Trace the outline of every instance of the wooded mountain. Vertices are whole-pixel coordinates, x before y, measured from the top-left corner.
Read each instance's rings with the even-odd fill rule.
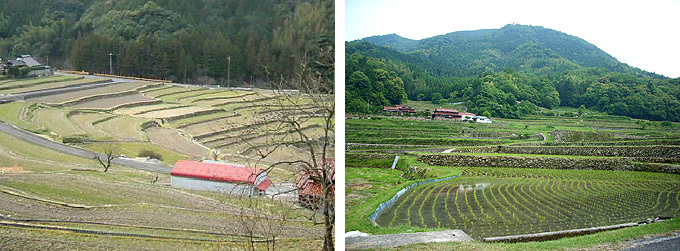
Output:
[[[260,1],[242,0],[82,0],[39,0],[34,1],[8,0],[0,2],[0,57],[10,58],[29,53],[45,62],[48,56],[51,65],[73,69],[108,74],[109,52],[113,53],[114,74],[164,78],[179,82],[224,83],[227,79],[229,63],[227,59],[231,59],[231,79],[235,81],[252,81],[285,78],[299,72],[303,67],[311,69],[327,78],[332,79],[332,59],[334,44],[334,2],[321,0],[264,0]]]
[[[434,102],[466,102],[471,111],[480,114],[487,111],[493,116],[515,118],[535,110],[535,105],[550,108],[561,106],[586,107],[613,114],[657,120],[680,120],[680,91],[679,80],[635,68],[620,62],[610,55],[582,39],[557,31],[537,26],[509,24],[502,28],[471,31],[461,31],[419,40],[410,40],[394,34],[366,38],[346,43],[346,61],[347,105],[349,111],[366,111],[365,103],[391,105],[396,103],[391,100],[385,100],[385,81],[376,78],[375,70],[385,71],[401,81],[405,92],[409,100],[430,100]],[[367,94],[361,86],[370,86],[372,90],[382,90],[383,95]]]

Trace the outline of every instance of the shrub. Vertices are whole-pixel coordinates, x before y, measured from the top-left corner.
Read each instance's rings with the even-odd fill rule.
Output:
[[[88,142],[91,140],[85,136],[68,136],[62,138],[62,143],[69,144],[76,144]]]
[[[139,151],[138,157],[147,157],[160,160],[162,161],[163,159],[162,155],[151,150],[146,149]]]

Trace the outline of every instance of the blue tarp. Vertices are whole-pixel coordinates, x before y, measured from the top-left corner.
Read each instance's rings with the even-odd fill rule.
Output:
[[[383,211],[391,206],[397,201],[399,197],[411,189],[420,185],[435,182],[447,180],[452,179],[458,177],[462,175],[462,172],[461,174],[454,176],[444,178],[428,180],[414,183],[408,186],[396,193],[394,197],[388,201],[381,204],[378,207],[375,211],[369,218],[371,220],[376,220],[378,217]]]

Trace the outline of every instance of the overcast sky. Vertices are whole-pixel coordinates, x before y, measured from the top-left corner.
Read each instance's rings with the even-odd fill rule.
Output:
[[[462,30],[497,29],[511,23],[539,26],[556,30],[579,37],[595,45],[620,61],[641,69],[675,78],[680,76],[680,0],[641,0],[637,1],[621,0],[579,0],[561,1],[499,0],[368,0],[345,0],[345,41],[351,41],[370,36],[395,33],[403,37],[414,39],[420,39]]]

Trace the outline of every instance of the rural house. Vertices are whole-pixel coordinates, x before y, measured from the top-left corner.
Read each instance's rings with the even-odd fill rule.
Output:
[[[30,55],[22,55],[15,60],[9,60],[3,64],[3,71],[6,74],[18,76],[26,76],[30,77],[37,76],[45,76],[52,75],[52,72],[49,66],[43,66],[38,62]]]
[[[295,182],[295,186],[298,190],[298,199],[301,204],[306,207],[313,208],[319,201],[323,196],[322,184],[318,180],[320,179],[318,171],[322,169],[322,163],[318,163],[319,170],[308,170],[302,171]],[[335,164],[333,158],[326,160],[327,164],[328,162],[329,174],[333,176],[331,177],[333,185],[331,188],[333,190],[331,191],[334,195],[335,168]]]
[[[180,160],[175,165],[171,171],[171,183],[173,187],[234,194],[244,194],[248,195],[263,194],[272,183],[263,170],[256,168],[246,167],[242,165],[216,162],[203,162]]]
[[[436,108],[433,114],[432,113],[432,118],[433,120],[442,119],[455,119],[459,120],[462,119],[462,115],[458,111],[454,109],[450,109]]]
[[[406,113],[417,113],[415,109],[407,105],[395,105],[397,106],[393,107],[384,106],[383,111],[383,112],[387,112],[403,114]]]

